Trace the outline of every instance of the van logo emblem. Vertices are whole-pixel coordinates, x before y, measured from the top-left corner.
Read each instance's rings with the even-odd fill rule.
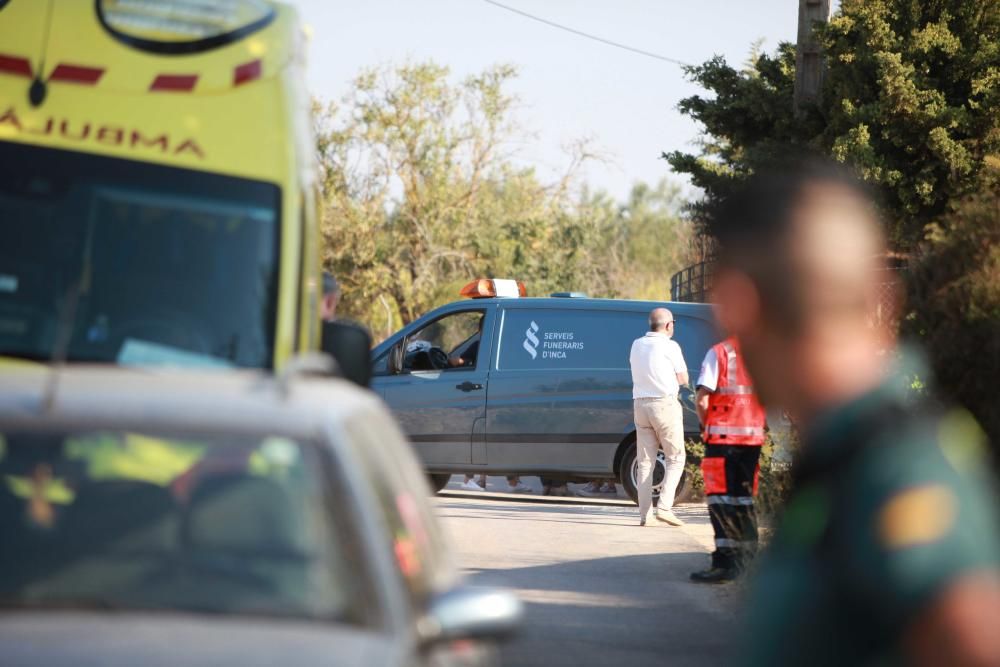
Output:
[[[523,348],[530,354],[533,360],[537,357],[537,349],[540,343],[539,339],[535,334],[539,331],[539,326],[535,321],[531,321],[529,328],[526,331],[526,338],[523,342]]]

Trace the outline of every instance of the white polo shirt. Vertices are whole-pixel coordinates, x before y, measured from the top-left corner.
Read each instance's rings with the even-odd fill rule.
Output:
[[[687,370],[680,346],[663,332],[649,332],[633,342],[630,354],[630,362],[633,384],[633,398],[649,398],[676,397],[680,391],[676,375]]]
[[[719,365],[717,356],[714,347],[709,349],[702,364],[699,377],[696,384],[712,392],[716,391],[718,384]]]

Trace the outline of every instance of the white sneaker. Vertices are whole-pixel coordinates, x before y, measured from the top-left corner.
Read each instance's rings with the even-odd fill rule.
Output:
[[[686,524],[679,518],[671,510],[662,508],[657,511],[655,516],[657,520],[673,526],[682,526]]]
[[[481,486],[473,480],[463,483],[460,488],[464,490],[471,491],[485,491],[485,488]]]
[[[534,491],[530,487],[521,482],[516,483],[518,484],[512,486],[508,484],[507,491],[510,493],[515,493],[522,494],[527,493],[531,493]]]

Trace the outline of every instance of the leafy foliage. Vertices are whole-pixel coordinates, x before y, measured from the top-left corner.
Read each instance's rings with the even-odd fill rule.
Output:
[[[429,62],[362,71],[348,95],[338,103],[314,105],[315,130],[322,171],[324,264],[343,284],[342,312],[367,323],[379,337],[442,303],[453,300],[464,283],[479,276],[514,277],[525,281],[532,295],[575,289],[597,296],[666,296],[670,274],[685,264],[690,228],[678,215],[679,195],[674,187],[637,185],[628,202],[618,205],[605,194],[592,192],[578,182],[579,167],[595,157],[585,144],[576,145],[562,179],[544,184],[536,173],[517,159],[516,146],[525,139],[515,120],[517,100],[506,89],[517,73],[511,66],[497,66],[455,84],[446,69]]]
[[[746,67],[737,70],[718,57],[687,72],[711,94],[683,99],[679,109],[705,125],[705,136],[699,155],[674,152],[664,156],[676,171],[690,174],[693,182],[705,190],[706,199],[694,210],[704,218],[706,205],[726,196],[735,182],[753,171],[782,160],[790,148],[815,150],[856,166],[863,177],[879,189],[890,226],[890,237],[898,249],[909,249],[919,242],[928,224],[948,225],[944,215],[950,202],[974,190],[986,155],[1000,151],[1000,3],[990,0],[843,0],[837,14],[818,33],[826,55],[827,69],[821,103],[797,116],[793,112],[795,46],[783,43],[773,56],[754,54]]]
[[[946,219],[947,224],[933,230],[925,254],[911,268],[909,301],[913,315],[904,322],[904,330],[923,339],[929,353],[938,384],[970,410],[987,432],[995,447],[1000,448],[1000,414],[996,409],[996,381],[1000,374],[1000,158],[987,159],[981,189],[957,205]],[[1000,451],[996,459],[1000,463]]]

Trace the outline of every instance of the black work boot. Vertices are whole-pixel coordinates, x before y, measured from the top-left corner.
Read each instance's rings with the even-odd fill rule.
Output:
[[[723,583],[736,579],[739,573],[737,569],[732,567],[728,568],[713,566],[707,569],[692,573],[689,578],[696,583]]]

